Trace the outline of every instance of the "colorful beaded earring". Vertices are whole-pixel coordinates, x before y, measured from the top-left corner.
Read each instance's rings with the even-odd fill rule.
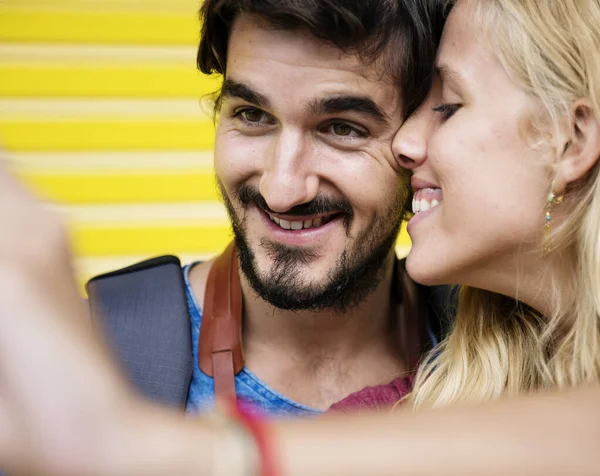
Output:
[[[554,204],[558,205],[562,202],[564,198],[564,194],[556,195],[554,192],[554,184],[553,182],[551,191],[548,195],[545,210],[544,238],[543,249],[543,254],[549,253],[552,249],[552,244],[551,235],[552,229],[551,225],[552,217],[552,208]]]

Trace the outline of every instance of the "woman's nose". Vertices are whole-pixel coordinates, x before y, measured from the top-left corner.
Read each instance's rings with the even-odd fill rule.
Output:
[[[430,109],[424,105],[407,119],[397,133],[392,143],[392,150],[397,162],[400,167],[411,170],[416,168],[423,164],[427,157],[427,141],[431,127]]]

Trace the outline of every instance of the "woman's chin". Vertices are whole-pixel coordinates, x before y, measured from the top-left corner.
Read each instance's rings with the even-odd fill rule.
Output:
[[[447,274],[443,272],[443,266],[440,266],[439,261],[418,254],[411,251],[407,257],[406,262],[406,269],[408,274],[412,280],[420,284],[428,286],[446,284],[450,284]]]

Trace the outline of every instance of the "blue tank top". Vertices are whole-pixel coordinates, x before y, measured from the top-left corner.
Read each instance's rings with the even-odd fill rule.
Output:
[[[281,417],[300,417],[320,415],[322,412],[293,401],[287,398],[268,386],[249,370],[245,366],[240,373],[235,376],[236,394],[241,398],[250,403],[262,413],[270,416]],[[196,263],[192,263],[183,268],[184,277],[191,324],[192,347],[194,364],[192,378],[189,390],[186,411],[190,413],[199,413],[211,410],[214,404],[214,380],[200,370],[198,362],[198,344],[199,334],[202,317],[202,311],[193,293],[189,280],[189,271]]]

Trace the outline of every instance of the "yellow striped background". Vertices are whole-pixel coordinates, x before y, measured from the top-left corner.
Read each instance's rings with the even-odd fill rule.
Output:
[[[230,238],[229,224],[214,184],[211,154],[214,130],[210,109],[210,96],[218,89],[219,79],[204,77],[195,70],[195,49],[199,34],[198,10],[201,0],[0,0],[0,143],[18,175],[38,194],[54,202],[68,225],[73,240],[80,285],[93,275],[157,254],[176,253],[186,261],[210,256],[220,251]],[[399,241],[399,252],[405,252],[410,244],[404,232]]]

